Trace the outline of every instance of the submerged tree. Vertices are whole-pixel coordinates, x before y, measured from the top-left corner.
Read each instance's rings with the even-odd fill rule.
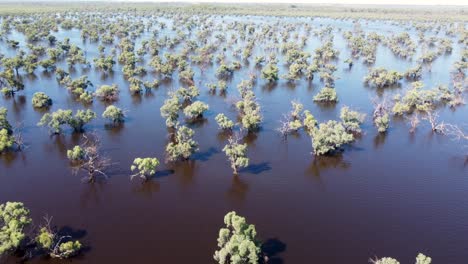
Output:
[[[113,105],[109,105],[105,110],[102,115],[103,118],[109,119],[112,123],[117,124],[115,123],[120,123],[124,122],[125,116],[125,115],[124,111],[117,107]]]
[[[278,74],[279,70],[276,64],[270,63],[269,63],[263,69],[261,73],[262,78],[267,80],[269,82],[273,82],[278,80]]]
[[[216,121],[220,129],[227,130],[229,130],[233,128],[234,126],[234,122],[227,117],[227,116],[222,113],[219,113],[215,118]]]
[[[152,158],[146,157],[148,158],[135,158],[132,165],[131,166],[131,171],[137,171],[135,174],[131,175],[131,180],[135,177],[139,177],[143,179],[143,180],[147,180],[156,173],[156,168],[159,164],[159,160],[156,158]]]
[[[244,263],[247,264],[258,264],[261,244],[256,238],[256,233],[255,226],[247,223],[245,218],[237,215],[234,211],[226,214],[224,218],[225,228],[221,228],[219,232],[218,243],[219,248],[214,255],[214,259],[220,264]]]
[[[45,251],[53,258],[58,258],[63,259],[72,257],[78,254],[82,247],[82,244],[77,240],[73,241],[71,236],[67,235],[63,236],[58,234],[51,226],[51,222],[52,218],[45,217],[46,224],[41,227],[39,233],[35,238],[36,242],[41,249]]]
[[[281,121],[281,126],[277,129],[283,136],[286,140],[288,134],[292,132],[298,131],[303,125],[301,121],[302,114],[303,108],[303,104],[300,103],[295,101],[291,101],[292,107],[293,108],[289,113],[284,116],[284,120]]]
[[[238,169],[243,167],[247,167],[249,163],[249,160],[246,154],[247,154],[247,145],[246,143],[242,144],[239,143],[239,140],[236,136],[235,138],[231,137],[228,139],[228,143],[223,149],[231,164],[231,168],[233,169],[233,172],[236,176],[238,173]]]
[[[341,146],[352,142],[354,139],[353,135],[347,132],[344,126],[339,122],[332,120],[325,123],[321,123],[318,128],[312,129],[311,134],[313,150],[314,154],[319,156],[321,155],[330,154],[338,150]]]
[[[33,107],[38,108],[42,108],[49,107],[51,104],[52,106],[52,99],[44,93],[42,92],[38,92],[34,94],[32,100]]]
[[[350,108],[346,106],[344,106],[341,110],[340,114],[340,118],[347,132],[354,133],[361,133],[361,130],[360,125],[364,122],[365,116],[365,114],[350,110]]]
[[[374,260],[370,259],[371,263],[376,264],[399,264],[401,263],[397,260],[390,257],[385,257],[383,258]],[[431,264],[432,260],[431,258],[421,253],[420,252],[416,258],[416,260],[415,264]]]
[[[7,202],[4,204],[0,204],[0,256],[7,253],[13,252],[18,249],[18,248],[26,237],[24,231],[25,227],[29,225],[31,221],[29,210],[25,207],[23,203],[19,202]]]
[[[184,109],[184,113],[186,117],[192,120],[201,118],[203,117],[203,113],[209,109],[209,106],[206,104],[200,101],[196,101],[191,104],[185,107]]]
[[[187,160],[194,152],[198,150],[198,143],[193,139],[194,131],[186,126],[176,127],[175,135],[173,141],[169,143],[166,147],[167,159],[170,161],[177,161],[178,159]]]
[[[382,133],[386,132],[389,126],[390,119],[389,116],[387,107],[385,101],[380,103],[374,103],[376,104],[373,115],[373,120],[375,125],[378,129],[379,132]]]
[[[182,106],[178,98],[175,94],[171,94],[169,98],[165,100],[163,105],[160,109],[161,116],[166,119],[166,125],[167,127],[172,128],[176,126],[177,124],[177,120],[179,117],[179,112]]]
[[[314,96],[313,100],[316,102],[338,102],[336,90],[333,88],[329,87],[325,87],[321,89],[319,93]]]
[[[10,150],[15,146],[16,146],[17,150],[21,150],[21,149],[23,145],[22,137],[20,132],[13,129],[13,128],[10,124],[7,119],[7,112],[8,112],[6,108],[0,107],[0,153]]]
[[[369,74],[365,77],[364,81],[368,84],[380,88],[396,84],[397,82],[403,78],[403,74],[400,73],[396,71],[388,71],[387,69],[383,68],[375,68],[370,70]]]
[[[116,84],[112,84],[114,85],[103,85],[98,89],[96,90],[95,95],[100,99],[104,101],[115,101],[117,100],[119,96],[119,92],[120,92]]]
[[[74,173],[77,174],[80,170],[88,174],[84,179],[89,182],[94,182],[98,174],[103,176],[107,179],[107,175],[104,171],[109,167],[111,163],[110,159],[102,155],[100,151],[100,142],[97,136],[89,136],[83,135],[84,142],[80,146],[76,146],[71,150],[67,150],[67,155],[71,163],[72,168]]]

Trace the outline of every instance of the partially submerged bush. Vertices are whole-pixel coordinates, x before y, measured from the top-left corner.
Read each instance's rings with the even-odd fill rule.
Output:
[[[1,129],[0,132],[0,153],[1,153],[13,147],[15,140],[13,136],[7,129]]]
[[[117,100],[119,96],[119,92],[120,92],[117,85],[115,84],[111,85],[103,85],[98,89],[96,90],[95,94],[100,100],[107,101],[115,101]]]
[[[172,94],[169,98],[165,100],[163,105],[160,109],[161,116],[166,119],[166,126],[171,128],[176,126],[177,124],[177,120],[179,116],[179,112],[182,106],[179,101],[178,97],[174,94]]]
[[[234,122],[227,117],[227,116],[222,113],[219,113],[215,118],[216,121],[220,129],[228,130],[233,128],[234,126]]]
[[[34,94],[32,100],[33,107],[40,108],[49,107],[51,104],[52,106],[52,99],[44,93],[42,92],[38,92]]]
[[[401,263],[397,260],[390,257],[384,257],[384,258],[373,260],[372,261],[373,264],[399,264]],[[431,264],[432,260],[430,257],[428,257],[421,253],[420,252],[416,258],[416,260],[415,264]]]
[[[26,236],[24,232],[24,228],[32,222],[29,211],[21,202],[7,202],[4,204],[0,204],[0,256],[6,253],[12,252],[16,250],[24,240]]]
[[[376,107],[373,114],[373,120],[375,125],[378,129],[379,132],[382,133],[386,132],[389,126],[390,119],[389,116],[387,108],[384,103],[379,103]]]
[[[196,101],[191,104],[185,107],[184,109],[184,113],[186,117],[193,120],[193,119],[197,119],[203,117],[203,113],[209,109],[209,106],[206,104],[200,101]]]
[[[246,92],[241,101],[237,102],[236,106],[241,114],[241,123],[243,127],[250,132],[254,131],[258,129],[262,120],[262,116],[260,112],[260,105],[256,102],[256,98],[254,93],[250,90]]]
[[[237,138],[229,137],[228,143],[223,149],[223,150],[228,158],[230,162],[232,170],[233,168],[233,172],[236,176],[238,173],[238,169],[244,167],[248,166],[249,162],[249,160],[246,154],[247,152],[247,144],[241,144],[239,143]]]
[[[80,146],[76,145],[73,149],[69,150],[67,150],[67,156],[69,160],[73,162],[75,161],[79,161],[84,160],[85,156],[85,152]]]
[[[159,160],[156,158],[152,158],[146,157],[148,158],[135,158],[132,165],[131,166],[131,171],[136,171],[138,172],[130,176],[132,180],[135,177],[139,177],[145,180],[149,179],[152,176],[156,173],[156,168],[159,164]]]
[[[182,101],[186,102],[190,102],[196,97],[200,94],[200,93],[199,89],[195,86],[190,86],[187,88],[182,87],[178,89],[176,93]]]
[[[385,87],[396,84],[400,80],[403,78],[403,74],[400,73],[396,71],[388,71],[387,69],[383,68],[375,68],[370,70],[369,74],[365,77],[364,82],[372,86],[375,86],[379,88]]]
[[[69,258],[78,254],[82,247],[82,244],[78,241],[64,241],[71,238],[68,236],[59,236],[57,233],[53,232],[49,226],[45,226],[40,229],[39,233],[35,239],[40,248],[44,250],[53,258],[59,258],[63,259],[65,258]]]
[[[109,105],[105,110],[102,115],[102,117],[108,119],[114,123],[119,123],[124,122],[125,116],[125,115],[124,111],[117,107],[113,105]]]
[[[330,87],[325,87],[321,89],[319,93],[314,96],[313,100],[316,102],[337,102],[337,94],[335,89]]]
[[[307,110],[305,111],[304,112],[304,118],[303,123],[306,133],[309,133],[307,134],[312,135],[312,131],[317,128],[318,123],[314,116],[310,113],[311,112]]]
[[[270,63],[263,68],[263,69],[261,73],[262,78],[267,80],[269,82],[273,82],[278,80],[278,74],[279,70],[276,64]]]
[[[361,133],[361,130],[360,125],[364,122],[365,116],[365,114],[350,110],[349,107],[346,106],[341,109],[340,116],[340,118],[347,132],[354,133]]]
[[[55,134],[59,134],[62,130],[61,125],[67,124],[74,129],[75,132],[79,132],[83,130],[84,125],[96,118],[96,113],[90,110],[78,110],[74,116],[72,114],[72,110],[64,110],[60,109],[50,114],[51,113],[47,113],[43,116],[38,124],[40,126],[48,126],[51,132]]]
[[[224,218],[225,228],[221,228],[219,232],[218,243],[219,249],[215,252],[214,257],[215,261],[220,264],[240,263],[251,264],[258,264],[261,244],[257,240],[255,226],[247,223],[245,218],[237,215],[236,212],[229,212]]]
[[[321,155],[330,154],[338,150],[340,147],[353,141],[354,139],[353,135],[347,132],[344,126],[340,123],[333,120],[331,120],[325,123],[321,123],[318,128],[312,130],[311,136],[312,140],[313,151],[315,155]]]
[[[176,127],[176,131],[174,141],[169,143],[166,147],[167,159],[170,161],[176,161],[179,159],[187,160],[194,152],[198,150],[198,143],[193,140],[194,131],[186,126],[179,126],[181,127]]]

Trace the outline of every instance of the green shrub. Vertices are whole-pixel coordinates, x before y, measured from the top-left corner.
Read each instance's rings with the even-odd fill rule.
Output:
[[[261,74],[262,78],[267,80],[269,82],[273,82],[278,80],[278,74],[279,70],[276,64],[270,63],[268,63],[262,70]]]
[[[118,99],[120,91],[119,90],[117,85],[115,84],[111,85],[103,85],[98,89],[97,89],[95,93],[97,97],[101,100],[106,101],[114,101]]]
[[[231,168],[233,169],[233,173],[237,175],[238,173],[238,169],[243,167],[247,167],[249,163],[249,159],[246,155],[247,151],[247,144],[242,144],[238,143],[238,140],[231,137],[228,142],[228,143],[223,149],[231,164]]]
[[[340,118],[347,132],[356,133],[361,133],[361,130],[360,125],[364,122],[365,116],[365,114],[350,110],[349,107],[346,106],[341,109],[340,116]]]
[[[179,126],[181,127],[176,127],[176,132],[175,136],[174,141],[169,143],[166,147],[167,159],[170,161],[176,161],[179,159],[187,160],[194,152],[198,150],[198,144],[193,139],[194,131],[190,128],[183,126]]]
[[[149,158],[135,158],[132,165],[131,166],[131,171],[136,171],[138,172],[130,176],[132,180],[135,177],[140,177],[146,180],[148,179],[156,173],[156,168],[159,164],[159,160],[156,158],[151,158],[147,157]]]
[[[191,104],[185,107],[184,109],[184,113],[187,118],[191,119],[195,119],[203,117],[203,113],[209,109],[209,106],[206,104],[200,101],[196,101]]]
[[[340,123],[333,120],[331,120],[325,123],[321,123],[317,129],[312,129],[311,137],[312,139],[313,151],[315,155],[321,155],[330,154],[339,149],[343,145],[347,144],[353,141],[354,139],[353,135],[347,132],[344,126]]]
[[[51,104],[52,106],[52,99],[44,93],[42,92],[38,92],[34,94],[32,100],[33,107],[40,108],[49,107]]]
[[[335,88],[325,87],[321,89],[319,93],[314,96],[313,100],[316,102],[337,102],[337,94]]]
[[[256,234],[255,226],[247,223],[245,218],[237,215],[236,212],[229,212],[224,218],[225,228],[221,228],[219,232],[218,243],[219,249],[215,252],[214,257],[215,261],[220,264],[242,263],[247,264],[258,264],[261,244],[257,241],[256,237],[257,233]]]
[[[14,251],[19,247],[22,242],[26,237],[24,232],[24,228],[32,222],[29,211],[21,202],[7,202],[4,204],[0,204],[0,226],[1,224],[0,233],[0,256],[6,253]]]
[[[119,123],[124,122],[125,115],[123,110],[113,105],[109,105],[105,110],[102,115],[102,117],[108,119],[114,123]]]
[[[224,129],[229,130],[233,128],[235,123],[226,116],[224,114],[220,113],[215,118],[216,121],[220,129]]]

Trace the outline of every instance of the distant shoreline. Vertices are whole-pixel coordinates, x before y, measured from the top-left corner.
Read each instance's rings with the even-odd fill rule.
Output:
[[[302,17],[326,17],[342,19],[414,20],[419,21],[468,21],[468,6],[441,5],[380,5],[358,4],[325,4],[303,3],[294,4],[274,3],[200,3],[178,2],[120,1],[73,1],[69,2],[53,1],[29,1],[15,2],[7,0],[0,2],[0,15],[9,15],[59,12],[129,12],[182,12],[196,14],[229,15],[287,16]]]

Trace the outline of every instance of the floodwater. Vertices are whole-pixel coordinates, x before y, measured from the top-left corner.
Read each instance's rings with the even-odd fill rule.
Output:
[[[99,117],[85,127],[86,131],[93,131],[101,137],[103,151],[115,163],[108,171],[110,178],[91,184],[82,183],[80,176],[72,175],[65,152],[79,142],[81,135],[72,133],[68,128],[61,136],[49,136],[47,129],[35,126],[44,112],[34,110],[30,101],[36,91],[44,91],[55,101],[49,111],[60,109],[81,109],[85,107],[71,98],[67,90],[56,82],[54,75],[37,70],[35,76],[24,77],[26,89],[10,99],[0,97],[0,105],[8,109],[10,123],[22,122],[24,137],[27,147],[23,152],[10,153],[0,156],[0,202],[21,201],[29,208],[36,225],[40,225],[43,215],[53,216],[53,225],[70,233],[86,245],[84,252],[73,261],[77,263],[212,263],[219,229],[227,212],[234,210],[256,226],[259,239],[265,242],[273,263],[368,263],[369,258],[391,256],[403,263],[413,263],[418,251],[430,256],[435,263],[450,264],[465,263],[468,258],[468,170],[460,144],[446,136],[431,133],[428,123],[424,121],[413,135],[404,119],[393,118],[387,134],[379,134],[372,123],[372,97],[391,97],[409,86],[404,79],[399,87],[381,90],[364,86],[362,81],[369,67],[357,62],[350,71],[343,62],[351,54],[340,32],[335,29],[334,47],[340,50],[336,85],[339,101],[334,107],[320,106],[311,99],[323,87],[317,75],[312,83],[302,80],[290,85],[284,79],[271,86],[259,77],[254,90],[261,105],[264,118],[260,132],[247,137],[250,165],[234,177],[222,149],[228,136],[218,130],[214,117],[221,112],[234,120],[237,114],[230,102],[239,95],[235,86],[252,72],[260,76],[260,69],[255,68],[253,60],[230,78],[227,97],[209,94],[205,84],[217,81],[215,74],[218,64],[214,63],[203,71],[195,64],[195,84],[202,90],[198,99],[211,106],[204,123],[192,125],[200,150],[187,162],[161,164],[157,176],[144,183],[136,179],[130,181],[130,165],[135,157],[155,157],[164,161],[164,150],[168,141],[165,123],[159,111],[168,91],[181,86],[175,73],[172,81],[164,82],[152,95],[130,96],[128,85],[121,73],[122,65],[116,65],[113,74],[105,76],[93,68],[83,70],[79,65],[71,73],[74,78],[86,74],[95,86],[117,83],[121,91],[120,100],[114,104],[128,111],[128,118],[122,126],[109,128],[100,116],[106,105],[97,99],[89,106]],[[364,134],[339,155],[332,157],[313,157],[310,137],[302,132],[283,141],[276,129],[283,114],[288,112],[294,99],[299,100],[320,121],[338,119],[341,107],[346,105],[366,113],[367,117],[363,127]],[[435,59],[431,72],[425,71],[422,79],[428,88],[450,82],[450,67],[460,56],[460,47],[454,38],[454,52]],[[328,19],[290,19],[255,17],[224,17],[216,21],[245,20],[260,25],[285,21],[298,24],[309,23],[316,28],[330,24],[345,30],[353,29],[352,21],[336,21]],[[403,71],[416,64],[417,54],[412,61],[405,61],[394,56],[388,48],[379,45],[376,65]],[[54,32],[59,40],[68,37],[85,50],[88,61],[97,56],[97,44],[80,41],[80,31],[74,30]],[[468,107],[462,106],[454,111],[446,107],[440,109],[440,119],[450,123],[462,124],[468,120]],[[363,30],[388,34],[405,29],[391,23],[362,21]],[[310,35],[306,50],[312,53],[321,43],[317,36]],[[16,51],[1,44],[1,52],[11,57]],[[252,57],[265,52],[262,43],[257,44]],[[24,40],[22,35],[12,32],[10,38]],[[58,262],[37,257],[32,262]],[[150,37],[149,31],[137,40],[137,49],[141,40]],[[143,79],[152,80],[158,76],[149,72]],[[18,259],[11,257],[0,260],[13,264]],[[168,19],[167,35],[174,34]],[[280,67],[280,74],[286,73],[287,67]],[[417,36],[414,30],[409,30],[415,41]],[[228,40],[233,32],[226,32]]]

